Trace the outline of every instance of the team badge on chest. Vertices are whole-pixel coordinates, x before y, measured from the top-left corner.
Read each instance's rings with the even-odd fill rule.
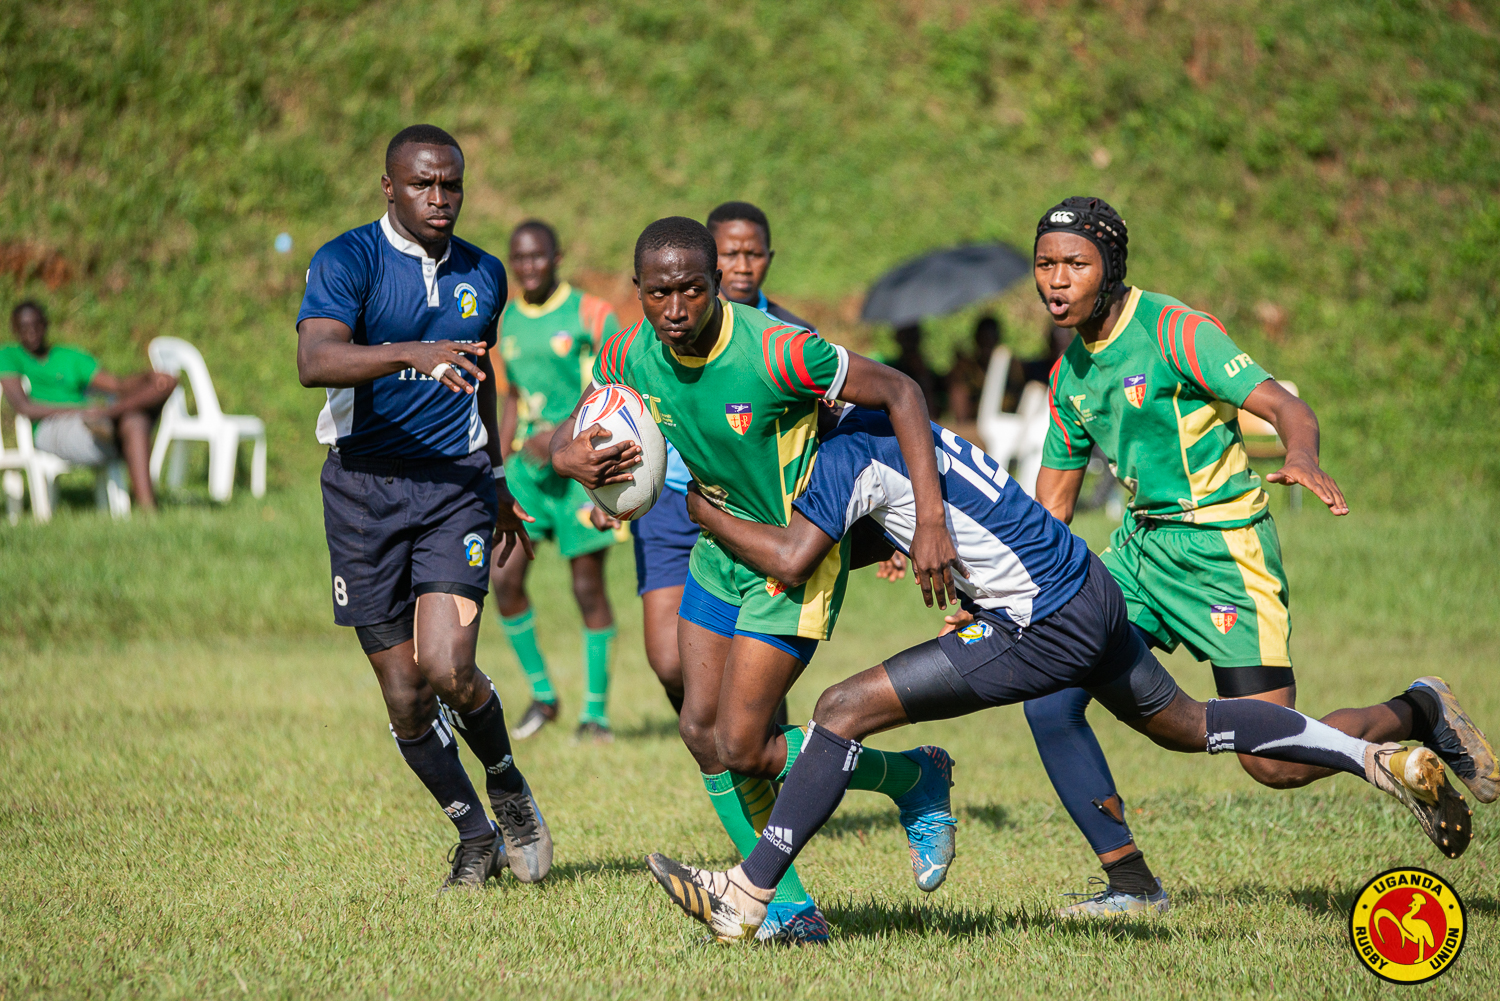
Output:
[[[1124,395],[1129,403],[1136,408],[1141,407],[1146,395],[1146,375],[1140,374],[1123,377],[1123,383]]]
[[[469,283],[461,283],[455,289],[454,295],[458,303],[461,318],[469,318],[477,315],[478,303],[477,291]]]
[[[568,331],[559,331],[550,336],[549,341],[551,348],[558,357],[566,357],[573,345],[574,341],[573,337]]]
[[[1237,608],[1233,605],[1225,605],[1213,604],[1210,609],[1210,617],[1213,624],[1221,633],[1227,634],[1235,624],[1237,620]]]
[[[732,403],[725,406],[726,419],[731,427],[739,434],[744,435],[752,423],[752,405],[747,403]]]

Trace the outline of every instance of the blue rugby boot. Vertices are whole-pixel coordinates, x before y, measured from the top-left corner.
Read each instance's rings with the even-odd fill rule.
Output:
[[[823,944],[829,940],[830,930],[825,917],[811,897],[802,903],[774,902],[768,905],[766,916],[755,935],[756,941],[792,945]]]
[[[1098,877],[1092,877],[1090,881],[1091,889],[1096,884],[1103,888],[1093,892],[1063,894],[1068,898],[1074,898],[1074,902],[1059,909],[1057,914],[1064,918],[1164,914],[1170,909],[1170,899],[1157,878],[1155,892],[1147,895],[1134,895],[1111,889],[1106,882]]]
[[[901,753],[919,765],[921,775],[914,787],[894,800],[900,811],[900,820],[906,831],[914,877],[918,887],[925,892],[932,892],[943,884],[956,851],[956,819],[952,816],[950,793],[954,761],[944,749],[929,744]]]

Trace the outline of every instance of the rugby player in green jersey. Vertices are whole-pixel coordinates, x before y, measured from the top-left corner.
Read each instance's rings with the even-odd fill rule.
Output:
[[[612,740],[607,711],[610,648],[616,629],[604,582],[605,554],[616,538],[591,524],[592,503],[579,483],[557,475],[551,468],[549,442],[558,422],[567,418],[604,336],[619,327],[608,301],[578,291],[556,276],[562,253],[553,228],[537,219],[521,223],[511,235],[508,264],[522,294],[504,307],[498,349],[509,384],[499,431],[507,479],[515,498],[536,519],[530,531],[555,540],[571,568],[573,592],[583,618],[585,694],[577,730],[579,739]],[[531,561],[513,553],[510,559],[492,565],[491,576],[502,627],[532,687],[532,703],[516,726],[515,737],[526,739],[559,716],[558,698],[536,640],[533,610],[524,584]]]
[[[646,227],[635,247],[635,277],[645,319],[607,341],[595,365],[593,382],[626,384],[645,398],[664,436],[679,450],[703,496],[739,517],[766,524],[787,525],[792,503],[805,488],[815,460],[820,400],[840,399],[887,411],[911,474],[917,517],[910,559],[927,603],[954,601],[955,548],[947,526],[927,411],[919,389],[909,378],[760,312],[719,298],[721,276],[714,238],[700,222],[673,216]],[[800,741],[803,731],[773,725],[774,711],[837,619],[849,567],[849,545],[836,546],[805,582],[793,588],[759,574],[704,535],[694,548],[677,627],[685,690],[679,730],[699,766],[716,810],[740,852],[749,853],[775,799],[773,785],[787,767],[788,739]],[[885,754],[885,781],[876,786],[911,808],[913,823],[954,823],[947,803],[951,758],[938,754]],[[626,443],[595,449],[587,427],[575,440],[571,418],[559,427],[552,441],[554,469],[591,487],[629,479],[639,448]],[[792,870],[781,881],[762,935],[806,941],[826,938],[826,924]]]
[[[1169,297],[1124,285],[1128,235],[1123,219],[1099,198],[1069,198],[1044,214],[1037,228],[1034,281],[1054,323],[1079,332],[1050,375],[1051,419],[1036,498],[1058,518],[1070,523],[1092,447],[1097,445],[1132,496],[1125,520],[1101,557],[1126,596],[1131,621],[1153,645],[1170,651],[1183,644],[1197,659],[1210,661],[1220,698],[1253,698],[1292,708],[1296,692],[1289,649],[1289,590],[1262,480],[1249,466],[1237,418],[1241,408],[1272,423],[1286,448],[1286,461],[1266,481],[1306,486],[1338,516],[1350,510],[1335,481],[1319,465],[1319,424],[1312,409],[1277,383],[1231,340],[1217,319]],[[1083,715],[1090,697],[1080,689],[1070,689],[1025,704],[1049,777],[1110,875],[1108,888],[1065,909],[1065,913],[1092,914],[1167,908],[1167,899],[1134,842],[1102,753]],[[1374,743],[1420,740],[1440,756],[1484,803],[1500,794],[1500,769],[1490,745],[1441,680],[1427,676],[1382,705],[1338,710],[1322,718],[1331,727]],[[1242,766],[1258,781],[1274,788],[1298,787],[1333,773],[1327,768],[1241,755]]]

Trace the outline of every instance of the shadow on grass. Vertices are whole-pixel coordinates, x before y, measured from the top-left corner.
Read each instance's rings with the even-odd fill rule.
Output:
[[[961,811],[968,820],[984,824],[994,830],[1012,829],[1018,826],[1004,806],[989,804],[991,805],[966,805]]]
[[[974,909],[960,906],[924,905],[913,903],[881,903],[871,899],[862,901],[851,897],[833,897],[822,901],[822,909],[841,937],[870,938],[901,934],[935,935],[953,938],[987,936],[1020,929],[1043,929],[1055,934],[1095,940],[1129,941],[1158,941],[1172,937],[1172,931],[1156,920],[1123,918],[1104,921],[1081,921],[1059,918],[1050,907],[1037,903],[1024,903],[1010,909]]]
[[[1210,902],[1226,900],[1253,905],[1261,905],[1290,898],[1298,907],[1310,914],[1345,921],[1360,889],[1358,885],[1345,888],[1330,888],[1325,886],[1289,888],[1259,883],[1243,883],[1225,890],[1201,890],[1190,887],[1172,891],[1174,905],[1187,906],[1201,901]],[[1500,913],[1500,902],[1492,896],[1465,897],[1463,902],[1468,911],[1490,914]]]
[[[835,813],[818,833],[818,837],[829,837],[833,838],[856,837],[862,839],[870,831],[900,827],[898,812],[893,808],[883,811],[857,811],[843,810]]]
[[[678,721],[674,718],[653,717],[627,728],[619,728],[614,731],[617,740],[639,740],[643,741],[670,740],[675,741],[679,739]]]
[[[573,862],[556,864],[551,869],[545,882],[570,881],[578,881],[597,875],[609,875],[635,873],[650,875],[644,855],[630,857],[622,856],[590,862]]]

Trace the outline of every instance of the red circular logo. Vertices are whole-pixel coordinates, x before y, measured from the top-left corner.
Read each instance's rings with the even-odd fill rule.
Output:
[[[1383,958],[1398,966],[1411,966],[1426,962],[1439,952],[1446,938],[1448,927],[1443,908],[1431,893],[1415,887],[1400,887],[1379,896],[1372,906],[1368,925],[1371,944]]]
[[[1350,910],[1351,943],[1362,963],[1380,978],[1396,983],[1420,983],[1442,974],[1460,954],[1465,936],[1465,908],[1450,884],[1432,872],[1413,868],[1387,870],[1370,881],[1359,894]]]

